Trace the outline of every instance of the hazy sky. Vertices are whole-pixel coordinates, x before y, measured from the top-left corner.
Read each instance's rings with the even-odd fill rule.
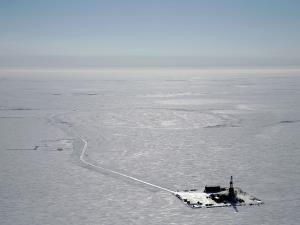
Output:
[[[99,0],[48,0],[0,0],[0,66],[71,66],[80,65],[103,66],[155,66],[183,65],[187,66],[214,65],[300,65],[300,0],[209,0],[205,1],[197,0],[109,0],[105,1]]]

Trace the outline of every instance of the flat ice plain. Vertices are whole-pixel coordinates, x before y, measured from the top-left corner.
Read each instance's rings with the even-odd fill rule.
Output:
[[[300,210],[300,74],[227,74],[211,75],[143,76],[124,74],[112,76],[53,76],[49,74],[27,76],[1,73],[0,80],[0,180],[0,224],[6,225],[109,224],[300,224]],[[266,202],[263,206],[239,207],[236,214],[232,208],[192,209],[187,207],[173,195],[157,188],[142,184],[106,171],[85,165],[80,160],[84,144],[80,137],[88,142],[85,159],[95,165],[126,174],[171,190],[202,189],[207,183],[227,186],[231,174],[236,186]]]

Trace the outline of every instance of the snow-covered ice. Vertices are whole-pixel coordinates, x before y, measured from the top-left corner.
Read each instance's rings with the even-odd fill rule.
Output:
[[[132,76],[124,74],[117,77],[87,76],[77,77],[63,76],[58,79],[50,75],[32,76],[13,76],[1,73],[0,86],[0,141],[1,145],[0,170],[0,224],[10,225],[27,224],[202,224],[298,224],[300,220],[300,163],[299,139],[300,127],[300,76],[285,74],[275,76],[254,74],[240,76],[227,74],[200,76],[195,75],[174,77],[158,76]],[[207,184],[227,184],[229,175],[234,175],[236,184],[248,193],[262,199],[266,204],[261,207],[242,207],[236,215],[231,208],[223,208],[192,210],[181,203],[173,194],[158,188],[115,174],[111,170],[170,190],[201,189]],[[80,159],[85,144],[80,138],[88,142],[83,160],[97,167],[87,166]]]

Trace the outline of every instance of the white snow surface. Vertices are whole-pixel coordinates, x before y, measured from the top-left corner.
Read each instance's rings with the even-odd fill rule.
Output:
[[[28,77],[0,74],[0,201],[0,225],[109,224],[300,224],[300,153],[299,149],[300,143],[300,76],[284,74],[275,76],[255,74],[239,76],[230,74],[169,77],[163,76],[133,77],[129,75],[82,77],[76,78],[45,75]],[[207,184],[227,185],[231,174],[235,179],[235,185],[266,203],[259,207],[240,207],[238,214],[230,208],[199,209],[194,210],[187,207],[170,192],[187,189],[201,189]]]

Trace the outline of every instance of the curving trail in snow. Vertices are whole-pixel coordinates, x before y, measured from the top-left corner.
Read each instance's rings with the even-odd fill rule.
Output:
[[[176,192],[166,188],[150,183],[136,178],[119,172],[112,170],[99,166],[93,164],[87,161],[86,161],[84,157],[87,149],[87,144],[88,144],[86,140],[80,137],[80,138],[84,144],[84,146],[81,153],[80,157],[80,161],[85,164],[92,167],[100,169],[104,171],[119,175],[120,176],[125,177],[125,178],[133,180],[137,182],[142,183],[149,186],[165,191],[174,194],[176,194]]]

